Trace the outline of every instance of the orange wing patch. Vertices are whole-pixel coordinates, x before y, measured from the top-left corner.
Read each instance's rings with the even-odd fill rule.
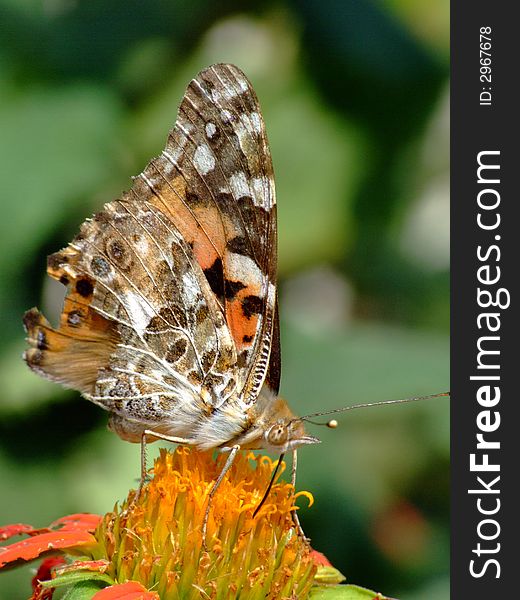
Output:
[[[186,242],[192,246],[194,255],[200,265],[204,269],[209,268],[224,251],[226,235],[222,218],[215,206],[202,206],[200,200],[187,192],[185,180],[181,177],[176,177],[171,182],[165,181],[160,187],[147,182],[145,193],[149,194],[149,188],[153,189],[154,193],[150,198],[149,202],[155,206],[169,217]],[[140,196],[139,186],[143,185],[138,178],[132,191],[136,197]]]
[[[43,315],[34,307],[25,313],[23,321],[28,335],[28,341],[31,347],[25,352],[25,359],[30,367],[53,380],[64,384],[85,394],[92,394],[100,369],[106,367],[117,343],[118,335],[114,324],[90,307],[90,301],[93,295],[93,282],[85,276],[75,278],[57,264],[66,261],[73,264],[75,255],[72,250],[50,255],[48,263],[48,274],[68,287],[68,293],[65,299],[59,327],[55,330]]]

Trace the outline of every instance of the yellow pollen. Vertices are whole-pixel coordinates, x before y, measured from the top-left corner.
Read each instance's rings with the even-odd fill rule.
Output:
[[[162,451],[153,468],[154,477],[144,488],[139,500],[134,503],[135,492],[131,492],[121,507],[105,515],[96,533],[97,545],[91,552],[94,560],[105,559],[110,562],[106,573],[118,582],[138,581],[164,598],[191,597],[193,588],[199,590],[202,597],[217,600],[232,600],[236,598],[292,597],[305,598],[310,590],[316,570],[309,547],[296,530],[291,513],[299,496],[307,497],[310,506],[314,501],[311,493],[303,491],[295,493],[292,485],[277,478],[272,487],[266,502],[254,519],[253,514],[269,483],[277,461],[250,453],[239,453],[212,499],[207,526],[206,545],[204,550],[201,530],[209,494],[228,457],[219,453],[214,459],[211,452],[197,452],[187,447],[180,447],[174,452]],[[280,472],[286,467],[282,462]]]

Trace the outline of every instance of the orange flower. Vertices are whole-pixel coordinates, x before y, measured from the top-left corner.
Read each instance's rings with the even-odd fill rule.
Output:
[[[202,595],[218,599],[241,597],[256,598],[291,596],[305,597],[311,585],[316,568],[310,556],[310,549],[295,531],[291,514],[296,498],[292,486],[284,482],[275,483],[267,501],[255,519],[252,514],[269,482],[274,464],[266,457],[242,454],[237,457],[213,498],[208,523],[205,551],[201,532],[208,495],[222,467],[225,456],[219,455],[214,462],[210,453],[196,452],[181,446],[174,454],[162,450],[154,468],[154,476],[136,504],[132,492],[122,507],[105,516],[96,533],[98,545],[90,550],[92,558],[107,558],[110,563],[107,573],[117,582],[138,581],[164,598],[182,596],[188,590],[199,590]]]
[[[47,529],[37,530],[22,524],[0,530],[0,539],[27,533],[29,538],[0,549],[0,565],[33,559],[46,553],[60,551],[81,558],[70,564],[47,570],[44,580],[38,582],[40,595],[32,596],[40,600],[54,588],[88,582],[93,594],[84,596],[98,600],[144,600],[176,598],[253,599],[306,598],[317,570],[310,546],[297,534],[291,513],[299,496],[305,496],[312,504],[312,496],[306,492],[295,493],[292,485],[279,480],[274,484],[266,502],[254,519],[253,514],[267,488],[274,466],[269,457],[239,453],[212,500],[204,549],[201,530],[209,493],[227,457],[220,455],[213,461],[211,453],[201,453],[180,446],[173,454],[163,449],[154,466],[154,479],[146,485],[137,502],[133,490],[120,507],[102,517],[91,515],[74,515],[60,519]]]

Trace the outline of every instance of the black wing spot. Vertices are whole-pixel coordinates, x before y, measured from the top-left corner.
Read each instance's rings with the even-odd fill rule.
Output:
[[[227,250],[233,253],[245,256],[251,258],[258,266],[258,263],[255,256],[250,242],[243,236],[236,236],[228,241],[226,245]]]
[[[238,281],[233,281],[225,280],[225,296],[227,300],[232,300],[238,292],[247,287],[242,282]]]
[[[241,196],[237,201],[240,211],[244,214],[244,218],[247,220],[253,219],[253,223],[256,217],[265,220],[269,212],[264,208],[255,204],[253,200],[250,196]]]
[[[230,193],[224,192],[218,192],[215,197],[217,204],[227,204],[233,202],[233,197]]]
[[[242,300],[242,311],[245,317],[249,319],[253,314],[260,314],[262,310],[263,304],[262,300],[260,297],[253,295],[249,295]]]
[[[76,290],[82,297],[86,298],[91,296],[93,292],[93,286],[91,282],[87,279],[79,279],[76,283]]]
[[[204,270],[204,274],[209,284],[211,289],[220,301],[222,301],[224,297],[224,278],[222,261],[219,256],[214,262],[211,267]]]

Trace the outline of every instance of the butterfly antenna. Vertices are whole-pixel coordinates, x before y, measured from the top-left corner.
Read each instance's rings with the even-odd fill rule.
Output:
[[[309,422],[314,424],[325,425],[331,428],[337,427],[337,421],[331,420],[326,423],[317,423],[310,420],[310,418],[345,412],[354,409],[393,404],[398,404],[418,401],[441,397],[449,397],[451,392],[438,393],[424,396],[411,397],[402,399],[379,401],[370,403],[357,404],[328,411],[310,414],[299,418],[300,420]]]
[[[271,477],[271,479],[262,499],[259,504],[254,511],[253,518],[256,516],[268,497],[271,489],[273,485],[283,460],[285,452],[280,455],[280,456],[276,466]]]
[[[305,417],[302,418],[298,420],[305,420],[305,421],[314,425],[321,426],[325,426],[332,429],[337,428],[338,424],[338,422],[334,419],[332,419],[325,423],[316,421],[314,421]]]

